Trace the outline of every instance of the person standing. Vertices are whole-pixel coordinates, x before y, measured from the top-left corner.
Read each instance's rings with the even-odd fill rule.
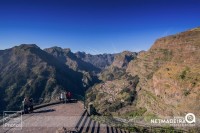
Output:
[[[61,92],[60,97],[60,101],[63,101],[64,104],[64,96],[63,92]]]
[[[29,105],[29,102],[28,97],[25,97],[23,101],[23,109],[25,114],[29,113],[28,109]]]
[[[68,99],[68,92],[66,90],[65,95],[65,100],[67,103]]]
[[[31,98],[29,99],[29,103],[30,113],[34,112],[33,111],[33,99]]]
[[[69,92],[67,93],[68,101],[72,100],[71,99],[71,95],[72,96],[71,92]]]

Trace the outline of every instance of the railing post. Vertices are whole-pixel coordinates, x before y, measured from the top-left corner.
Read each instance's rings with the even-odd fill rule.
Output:
[[[84,83],[84,79],[82,79],[82,81],[84,89],[84,100],[83,98],[84,102],[84,109],[86,109],[86,102],[85,104],[86,97],[86,89],[87,85]]]
[[[84,94],[84,109],[86,109],[85,100],[86,100],[85,95],[85,91]]]

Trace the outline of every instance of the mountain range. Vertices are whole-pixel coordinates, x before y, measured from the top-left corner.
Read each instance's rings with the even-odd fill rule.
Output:
[[[70,49],[63,49],[59,47],[55,47],[49,48],[42,50],[37,45],[33,44],[21,44],[23,45],[16,46],[12,48],[0,51],[0,103],[1,105],[0,110],[15,110],[21,108],[23,98],[26,96],[32,97],[35,103],[44,102],[48,102],[56,100],[61,92],[66,90],[70,91],[74,94],[79,95],[84,95],[85,90],[94,84],[99,82],[97,75],[99,73],[108,66],[114,61],[115,54],[92,55],[82,52],[72,53]]]
[[[200,72],[200,28],[195,28],[190,30],[158,39],[148,51],[142,51],[138,53],[127,51],[114,54],[105,54],[93,55],[82,52],[73,53],[69,48],[65,49],[58,47],[47,48],[43,50],[34,44],[24,44],[5,50],[0,50],[0,111],[6,110],[19,109],[22,101],[25,96],[29,96],[34,98],[35,102],[47,102],[56,100],[61,92],[68,90],[75,94],[84,96],[86,90],[86,104],[92,103],[98,113],[112,115],[119,114],[132,117],[136,116],[147,117],[178,116],[182,116],[189,112],[199,115],[200,105]]]

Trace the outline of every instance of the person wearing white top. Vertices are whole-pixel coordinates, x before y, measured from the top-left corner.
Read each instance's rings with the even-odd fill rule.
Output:
[[[60,101],[63,101],[64,104],[64,95],[61,91],[60,97]]]

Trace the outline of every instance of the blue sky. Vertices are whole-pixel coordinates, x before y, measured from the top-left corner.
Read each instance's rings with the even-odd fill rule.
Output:
[[[93,54],[106,53],[113,53],[120,52],[124,50],[137,51],[144,50],[148,50],[157,38],[180,32],[189,29],[200,26],[200,2],[197,0],[0,0],[0,49],[5,49],[24,43],[32,43],[36,44],[43,49],[48,47],[57,46],[65,48],[71,48],[72,52],[83,51]]]

